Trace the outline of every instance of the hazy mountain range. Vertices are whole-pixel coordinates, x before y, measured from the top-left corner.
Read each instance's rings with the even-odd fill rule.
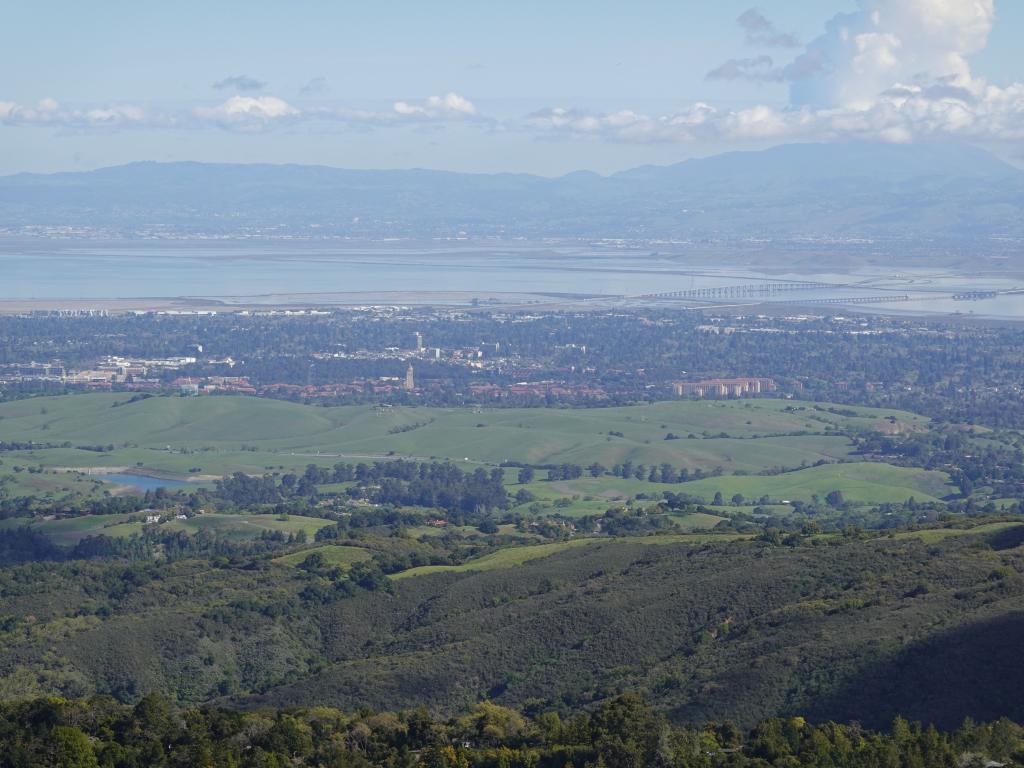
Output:
[[[583,171],[556,178],[519,174],[466,174],[426,170],[345,170],[322,166],[142,162],[86,172],[0,176],[0,229],[13,233],[60,227],[125,236],[158,234],[243,236],[382,237],[494,236],[720,240],[743,239],[856,238],[1001,243],[1024,237],[1024,172],[981,150],[965,145],[802,144],[781,146],[758,152],[737,152],[666,166],[645,166],[608,176]]]

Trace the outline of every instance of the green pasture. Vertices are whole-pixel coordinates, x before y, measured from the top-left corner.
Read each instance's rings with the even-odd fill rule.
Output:
[[[712,529],[721,522],[728,518],[711,514],[697,512],[684,514],[673,514],[668,516],[677,526],[686,531],[700,531]]]
[[[408,534],[414,538],[420,539],[424,537],[435,538],[451,533],[469,537],[479,537],[483,536],[476,526],[468,526],[449,525],[441,527],[437,527],[429,525],[423,525],[419,526],[414,526],[407,529]],[[499,533],[509,533],[515,530],[514,525],[499,526]]]
[[[95,477],[89,477],[74,473],[66,473],[47,470],[40,472],[30,472],[25,469],[16,472],[12,469],[18,462],[9,460],[0,465],[0,487],[11,497],[33,496],[40,499],[57,500],[73,497],[81,497],[98,498],[112,488]]]
[[[905,468],[879,463],[857,462],[825,465],[772,476],[721,476],[683,484],[679,487],[682,491],[711,501],[719,491],[727,501],[739,492],[748,504],[765,495],[774,501],[788,500],[809,502],[814,494],[823,499],[832,490],[841,490],[847,502],[862,505],[886,503],[901,503],[912,497],[921,502],[934,501],[957,491],[945,473],[914,468]]]
[[[571,495],[577,494],[599,498],[606,504],[632,498],[641,493],[660,497],[663,491],[676,491],[685,487],[684,485],[653,483],[646,480],[628,479],[605,475],[596,478],[587,475],[573,480],[533,483],[527,488],[536,494]],[[522,486],[511,484],[508,489],[513,492]],[[506,473],[510,478],[515,479],[515,469]]]
[[[584,495],[559,483],[535,482],[526,485],[515,485],[508,487],[512,493],[521,488],[529,490],[535,497],[535,501],[513,506],[513,512],[528,512],[538,504],[542,514],[557,514],[567,517],[579,517],[604,514],[609,508],[617,505],[627,497],[623,496],[608,497],[600,495],[596,496]]]
[[[504,548],[457,566],[421,566],[394,574],[390,578],[398,580],[437,573],[499,570],[519,566],[531,561],[579,547],[605,544],[616,545],[626,543],[658,545],[686,543],[699,544],[716,541],[731,541],[747,537],[736,534],[668,534],[653,536],[635,536],[608,538],[595,538],[573,539],[568,541]]]
[[[113,537],[122,537],[141,530],[143,524],[126,522],[131,518],[141,516],[137,514],[91,515],[53,520],[38,521],[32,524],[33,529],[44,534],[59,546],[72,547],[84,538],[94,535],[105,535]]]
[[[720,513],[726,516],[732,515],[739,512],[748,513],[753,513],[754,507],[762,509],[764,515],[768,515],[783,516],[791,514],[794,510],[794,506],[783,504],[770,504],[760,505],[755,503],[751,505],[748,501],[742,508],[731,504],[715,505],[711,504],[705,505],[707,509],[714,513]]]
[[[556,512],[568,516],[600,515],[610,507],[642,494],[657,500],[665,491],[695,496],[710,505],[719,490],[727,503],[713,509],[727,514],[742,509],[748,511],[763,495],[774,501],[810,501],[815,494],[822,500],[832,490],[841,490],[846,501],[858,505],[871,505],[883,503],[901,503],[912,497],[921,502],[933,501],[958,491],[945,473],[869,462],[850,462],[818,466],[776,475],[725,475],[677,484],[666,484],[607,476],[561,481],[536,480],[525,486],[514,483],[515,470],[508,471],[510,493],[524,487],[532,493],[545,512]],[[767,512],[783,514],[793,511],[790,505],[776,503],[764,505]],[[737,492],[745,498],[739,508],[728,503]],[[568,499],[564,507],[554,504],[560,499]],[[520,506],[523,510],[530,508],[528,503]]]
[[[963,536],[988,536],[1005,531],[1022,527],[1024,523],[1014,522],[996,522],[968,528],[936,528],[913,531],[904,531],[892,534],[884,538],[907,539],[918,539],[927,543],[937,543],[952,538]]]
[[[557,514],[564,517],[577,518],[590,515],[599,516],[614,507],[642,492],[647,494],[653,499],[659,499],[663,490],[678,490],[678,486],[658,484],[617,478],[589,478],[562,482],[534,482],[525,486],[513,485],[510,490],[525,487],[535,495],[535,501],[513,507],[514,512],[528,512],[536,504],[540,505],[542,514]],[[711,528],[725,518],[713,514],[694,513],[682,515],[669,515],[674,522],[685,530],[702,530]]]
[[[124,394],[99,393],[23,400],[0,404],[0,440],[68,444],[72,446],[10,453],[8,462],[74,467],[143,467],[176,475],[195,474],[221,475],[233,471],[257,472],[300,468],[310,462],[327,465],[340,461],[372,460],[390,455],[446,458],[491,464],[509,460],[536,463],[669,464],[679,467],[749,471],[848,457],[848,439],[834,433],[840,428],[868,429],[890,418],[913,429],[925,429],[928,420],[909,413],[858,408],[855,416],[838,416],[810,405],[774,400],[728,401],[682,401],[599,409],[474,409],[356,406],[328,408],[251,397],[155,397],[124,405]],[[77,446],[114,446],[110,452],[82,450]],[[670,433],[681,439],[665,440]]]
[[[293,567],[298,566],[314,553],[321,555],[326,566],[346,569],[357,563],[371,558],[372,554],[368,549],[357,547],[341,545],[326,545],[306,549],[276,558],[273,562],[282,565]]]

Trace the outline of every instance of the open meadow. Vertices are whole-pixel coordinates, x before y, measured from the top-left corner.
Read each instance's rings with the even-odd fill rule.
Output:
[[[516,462],[530,464],[670,465],[679,470],[721,472],[723,476],[675,486],[605,477],[530,487],[540,500],[574,496],[572,514],[600,513],[610,502],[669,489],[713,498],[718,490],[728,499],[737,493],[749,498],[803,500],[838,489],[857,503],[934,499],[950,493],[945,475],[876,465],[821,466],[769,477],[755,476],[758,472],[802,469],[819,462],[851,461],[853,448],[849,435],[876,430],[926,431],[929,420],[911,413],[864,408],[852,409],[782,400],[684,401],[622,407],[583,409],[495,409],[346,406],[329,408],[247,397],[154,397],[129,402],[125,395],[105,393],[29,399],[0,404],[0,441],[37,445],[33,449],[5,451],[0,457],[8,495],[101,495],[104,489],[125,492],[76,472],[133,471],[171,477],[208,479],[238,471],[253,474],[301,469],[310,463],[328,466],[338,462],[370,462],[397,456],[424,459],[448,459],[470,466]]]
[[[697,545],[706,543],[736,541],[747,537],[737,534],[665,534],[654,536],[624,536],[612,538],[587,538],[524,546],[507,547],[459,565],[431,565],[412,568],[393,575],[392,580],[398,580],[441,573],[458,573],[499,570],[516,567],[537,559],[549,557],[578,547],[601,546],[618,546],[624,544],[660,545],[677,544]]]
[[[274,559],[273,562],[280,565],[295,567],[300,565],[313,554],[319,555],[324,566],[346,569],[359,562],[369,560],[372,555],[372,551],[361,547],[341,545],[323,545],[308,549],[304,549]]]

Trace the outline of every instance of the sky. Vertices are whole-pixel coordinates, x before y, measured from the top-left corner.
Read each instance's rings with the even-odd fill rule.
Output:
[[[1,15],[5,35],[0,46],[0,174],[81,170],[141,160],[229,162],[311,163],[354,168],[432,168],[471,172],[525,172],[552,176],[582,169],[608,173],[646,163],[665,164],[724,151],[800,141],[972,142],[1015,162],[1024,163],[1024,3],[1019,0],[759,0],[632,0],[372,0],[217,0],[103,0],[11,0]]]

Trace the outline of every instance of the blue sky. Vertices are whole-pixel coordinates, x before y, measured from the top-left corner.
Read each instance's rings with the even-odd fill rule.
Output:
[[[1016,158],[1024,135],[1024,61],[1016,42],[1024,32],[1024,3],[986,0],[807,0],[631,2],[548,0],[319,2],[106,0],[102,3],[35,0],[4,9],[0,64],[0,173],[84,169],[136,160],[320,163],[348,167],[428,167],[467,171],[523,171],[553,175],[581,168],[607,172],[643,163],[668,163],[713,152],[801,140],[974,141]]]

